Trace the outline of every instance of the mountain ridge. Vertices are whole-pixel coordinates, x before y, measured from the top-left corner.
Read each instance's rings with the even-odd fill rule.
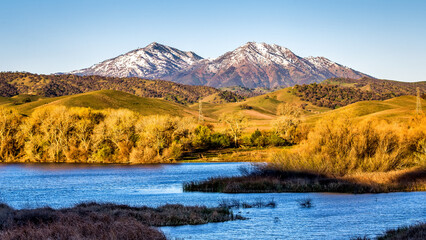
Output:
[[[251,88],[264,87],[270,88],[292,86],[298,84],[318,83],[326,79],[335,77],[358,78],[371,76],[334,62],[324,57],[300,57],[287,48],[274,44],[249,42],[214,59],[205,59],[191,51],[184,51],[154,42],[143,48],[136,49],[87,68],[70,72],[70,74],[85,75],[95,75],[115,77],[137,77],[151,79],[161,79],[189,85],[202,85],[216,87],[242,86]]]

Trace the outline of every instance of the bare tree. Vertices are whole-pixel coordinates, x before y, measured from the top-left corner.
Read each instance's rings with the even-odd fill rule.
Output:
[[[219,119],[219,121],[225,124],[227,128],[227,130],[232,136],[233,137],[235,146],[238,146],[238,141],[241,135],[243,130],[247,127],[247,119],[243,114],[239,113],[235,113],[231,114],[222,114]]]

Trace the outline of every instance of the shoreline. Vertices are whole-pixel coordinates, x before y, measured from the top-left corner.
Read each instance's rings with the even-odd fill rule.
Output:
[[[256,173],[249,173],[247,169],[242,171],[240,176],[226,177],[216,177],[198,181],[192,181],[183,183],[183,190],[189,192],[209,192],[232,193],[328,193],[354,194],[375,193],[406,192],[422,192],[426,191],[426,170],[418,168],[409,169],[385,172],[360,173],[336,178],[300,172],[295,172],[271,173],[262,174]],[[248,164],[253,162],[209,161],[177,161],[170,163],[133,164],[115,163],[57,163],[35,162],[16,162],[0,163],[0,167],[8,165],[14,165],[26,167],[67,168],[71,168],[122,167],[135,167],[158,168],[162,166],[170,166],[182,164],[209,164],[244,163]],[[382,182],[377,182],[379,178]]]

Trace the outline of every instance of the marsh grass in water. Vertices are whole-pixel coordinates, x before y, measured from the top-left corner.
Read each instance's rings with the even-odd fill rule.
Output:
[[[228,209],[235,208],[239,209],[240,208],[275,208],[277,205],[276,200],[275,202],[273,198],[269,201],[264,201],[263,199],[259,198],[252,202],[243,201],[235,199],[222,199],[219,203],[219,207],[228,208]]]
[[[375,193],[405,191],[426,191],[426,169],[413,169],[394,171],[383,173],[361,173],[349,175],[342,177],[334,177],[321,174],[317,174],[306,172],[300,172],[286,171],[271,169],[267,166],[261,166],[250,173],[242,176],[230,177],[216,177],[201,181],[197,181],[184,183],[183,191],[215,192],[232,193],[260,193],[283,192],[327,192],[350,193]]]
[[[309,208],[313,207],[312,199],[308,198],[304,199],[301,199],[297,201],[299,203],[300,207],[305,208]]]
[[[145,207],[132,207],[127,205],[88,203],[82,203],[71,208],[53,209],[48,207],[35,209],[27,209],[17,210],[12,208],[5,204],[0,204],[0,239],[4,240],[15,239],[29,240],[30,239],[131,239],[166,239],[163,233],[154,227],[204,224],[212,222],[220,222],[245,219],[238,215],[234,215],[230,209],[223,207],[209,208],[202,206],[185,206],[177,204],[170,204],[155,208]]]

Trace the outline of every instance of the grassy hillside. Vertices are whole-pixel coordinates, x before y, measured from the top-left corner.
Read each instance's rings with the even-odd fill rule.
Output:
[[[269,129],[272,121],[277,118],[277,109],[280,104],[285,103],[290,103],[299,106],[305,105],[302,116],[308,123],[312,123],[324,117],[334,114],[342,114],[357,117],[361,117],[374,116],[383,119],[402,121],[409,119],[415,113],[416,103],[416,97],[410,95],[397,97],[382,101],[383,100],[362,101],[351,104],[334,110],[329,108],[316,106],[309,102],[301,100],[301,98],[291,93],[292,88],[286,88],[274,92],[259,96],[249,98],[242,102],[217,104],[209,102],[210,97],[203,99],[203,114],[209,119],[214,122],[222,114],[236,113],[239,112],[244,114],[249,120],[250,129]],[[191,106],[194,111],[198,109],[198,103]],[[426,106],[426,100],[422,99],[422,106]]]
[[[415,114],[416,104],[416,96],[402,96],[382,101],[377,100],[373,101],[364,101],[351,104],[341,108],[308,117],[307,122],[314,122],[320,119],[331,115],[332,114],[345,115],[350,116],[356,118],[363,118],[373,116],[382,119],[401,121],[406,120],[410,118]],[[421,99],[422,106],[426,106],[426,100]]]
[[[320,84],[298,85],[294,86],[294,94],[298,96],[303,100],[308,101],[317,106],[332,108],[337,108],[357,102],[371,100],[385,100],[400,96],[409,95],[416,95],[416,89],[419,88],[420,92],[423,96],[426,91],[426,82],[415,82],[411,83],[367,78],[357,79],[337,78],[333,78],[324,81]]]
[[[217,103],[218,96],[217,92],[202,99],[202,110],[206,120],[219,126],[218,121],[221,114],[242,113],[249,119],[249,130],[260,129],[269,129],[272,123],[277,117],[277,110],[278,106],[285,103],[289,103],[304,108],[302,112],[302,119],[306,119],[309,124],[315,122],[319,119],[335,113],[349,115],[355,117],[376,116],[383,119],[407,119],[414,113],[417,99],[413,96],[403,96],[390,99],[383,101],[378,100],[357,102],[334,110],[324,107],[320,107],[302,99],[293,93],[294,88],[287,88],[255,97],[248,98],[239,102],[223,103]],[[168,101],[156,98],[146,98],[119,91],[111,90],[101,90],[92,92],[73,95],[49,98],[32,95],[20,95],[12,97],[0,97],[0,105],[12,107],[16,108],[20,113],[27,115],[31,113],[34,109],[41,107],[54,105],[70,107],[89,107],[95,109],[101,109],[114,108],[112,109],[125,108],[146,115],[161,114],[169,114],[175,116],[197,116],[199,107],[198,103],[194,104],[189,107]],[[422,105],[426,107],[426,101],[422,99]]]
[[[268,94],[252,97],[240,102],[219,104],[211,103],[212,95],[202,99],[203,105],[203,111],[205,115],[211,117],[218,116],[223,113],[242,112],[247,114],[250,119],[258,120],[276,118],[277,109],[280,104],[285,103],[290,103],[298,105],[305,105],[304,114],[309,115],[330,110],[330,109],[323,107],[318,107],[308,102],[302,100],[298,97],[290,92],[291,88],[286,88]],[[198,108],[198,104],[193,104],[191,108]]]
[[[291,93],[291,88],[286,88],[271,93],[249,98],[243,101],[230,103],[213,103],[214,96],[209,96],[202,99],[202,111],[207,120],[214,122],[218,119],[221,114],[242,113],[249,119],[249,123],[250,129],[267,129],[271,127],[271,123],[277,116],[277,109],[280,104],[289,103],[299,106],[304,105],[303,116],[307,116],[331,110],[328,108],[316,106],[306,101],[302,101],[299,97]],[[197,103],[190,106],[194,111],[198,110],[199,106]]]
[[[416,88],[419,87],[422,92],[426,91],[426,81],[414,82],[403,82],[391,80],[384,80],[380,79],[368,78],[365,77],[360,79],[340,78],[333,78],[325,80],[320,84],[337,85],[343,87],[354,87],[363,90],[368,91],[372,91],[378,93],[390,93],[398,95],[416,95]]]
[[[111,90],[101,90],[92,92],[60,97],[48,98],[42,98],[32,95],[33,101],[16,105],[13,102],[29,96],[17,96],[10,98],[0,98],[0,104],[7,106],[16,108],[21,114],[30,114],[34,109],[46,106],[51,106],[53,105],[71,107],[89,107],[97,110],[112,108],[112,109],[125,108],[139,113],[143,115],[162,115],[167,114],[175,116],[185,116],[194,115],[193,111],[183,105],[160,99],[150,98],[146,98],[119,91]]]

